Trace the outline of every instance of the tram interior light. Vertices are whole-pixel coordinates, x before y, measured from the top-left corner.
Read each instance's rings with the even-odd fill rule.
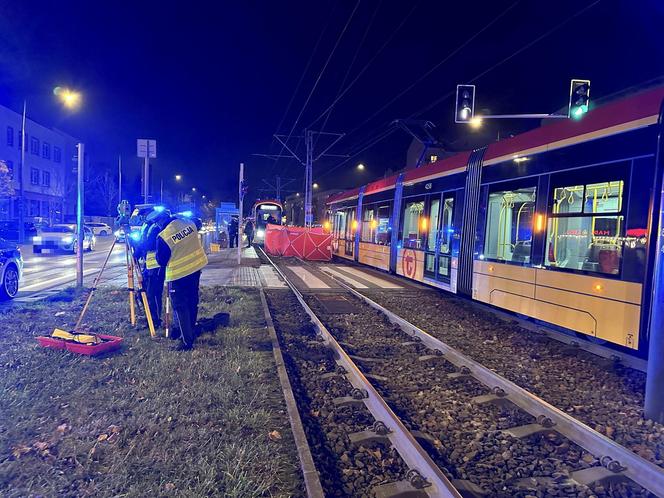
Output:
[[[428,221],[426,217],[422,217],[420,220],[420,226],[422,231],[426,231],[428,226]]]
[[[539,233],[543,231],[545,226],[545,216],[542,214],[536,214],[535,219],[535,232]]]
[[[358,224],[357,220],[353,220],[352,224],[352,228],[354,231],[357,230],[358,226]]]

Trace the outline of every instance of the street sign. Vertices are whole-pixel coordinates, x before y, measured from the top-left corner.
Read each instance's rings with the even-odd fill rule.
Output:
[[[137,156],[140,158],[157,158],[156,147],[156,140],[150,139],[137,139]]]

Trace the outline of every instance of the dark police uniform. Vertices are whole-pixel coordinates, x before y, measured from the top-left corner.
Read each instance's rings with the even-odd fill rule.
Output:
[[[146,279],[145,284],[148,301],[155,328],[160,327],[161,323],[163,296],[163,292],[166,269],[158,264],[156,257],[157,239],[161,229],[157,224],[153,224],[148,229],[145,242],[146,252],[145,263],[146,261]]]
[[[193,221],[173,217],[158,236],[155,256],[158,264],[165,267],[165,280],[168,284],[171,299],[176,318],[176,322],[180,329],[183,349],[191,349],[195,338],[195,326],[197,318],[199,297],[199,285],[201,269],[206,266],[208,260],[199,239],[197,228]]]

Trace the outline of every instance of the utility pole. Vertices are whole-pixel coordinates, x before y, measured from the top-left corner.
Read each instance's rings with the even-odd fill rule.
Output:
[[[24,183],[25,159],[25,151],[27,146],[26,141],[26,116],[27,102],[25,99],[23,105],[21,132],[19,178],[19,187],[18,210],[18,219],[19,223],[18,232],[18,243],[21,244],[25,243],[25,216]]]
[[[163,203],[163,177],[160,182],[160,204]]]
[[[122,164],[121,155],[119,155],[118,158],[118,202],[119,204],[122,200]]]
[[[84,207],[84,143],[77,143],[78,152],[77,171],[77,229],[76,252],[76,274],[77,288],[82,290],[83,284],[83,252],[84,230],[84,218],[83,220]]]
[[[241,263],[242,239],[240,231],[242,225],[243,205],[243,200],[244,194],[243,190],[244,174],[244,163],[240,163],[239,178],[238,190],[239,200],[238,232],[237,257],[237,263],[240,267]]]

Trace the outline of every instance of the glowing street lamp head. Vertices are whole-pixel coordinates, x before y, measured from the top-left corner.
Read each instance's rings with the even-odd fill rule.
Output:
[[[315,189],[319,188],[319,185],[317,183],[313,183],[312,187]]]
[[[196,187],[192,187],[191,191],[194,192],[198,191],[197,190]]]
[[[469,122],[470,126],[475,129],[479,129],[482,126],[483,122],[482,118],[477,116],[472,118],[471,118]]]
[[[175,180],[177,181],[181,181],[182,179],[182,175],[178,174],[175,175]]]
[[[58,97],[65,107],[72,109],[76,109],[80,105],[81,99],[81,94],[72,90],[58,86],[54,89],[53,93]]]
[[[363,171],[365,169],[365,165],[363,163],[359,163],[357,166],[357,169],[361,171]]]

